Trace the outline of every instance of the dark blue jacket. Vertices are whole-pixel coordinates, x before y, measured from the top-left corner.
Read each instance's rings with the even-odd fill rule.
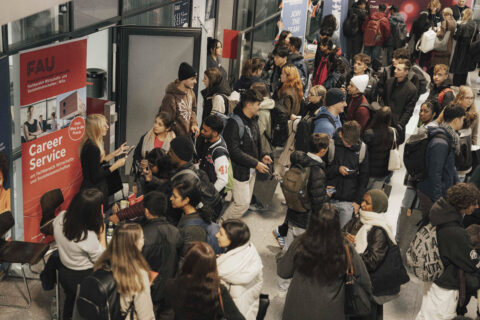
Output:
[[[448,189],[459,181],[455,164],[455,153],[452,136],[447,131],[447,130],[441,127],[430,127],[428,131],[429,136],[435,136],[439,134],[443,134],[449,139],[449,143],[442,137],[432,137],[428,145],[426,155],[426,160],[428,171],[428,177],[417,184],[418,191],[419,190],[430,197],[433,202],[436,201],[446,194]]]

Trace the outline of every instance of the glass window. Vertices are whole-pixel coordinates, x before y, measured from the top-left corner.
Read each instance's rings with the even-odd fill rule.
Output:
[[[124,11],[129,11],[143,8],[148,7],[152,5],[159,4],[165,4],[173,1],[169,0],[124,0]]]
[[[24,43],[43,39],[53,35],[59,34],[64,32],[68,32],[69,23],[68,22],[68,9],[67,5],[63,4],[27,17],[10,23],[8,24],[9,34],[9,45],[18,45]]]
[[[265,60],[269,59],[268,58],[268,54],[273,50],[273,42],[276,36],[277,32],[277,23],[278,19],[272,19],[271,21],[267,22],[256,28],[255,27],[254,34],[253,45],[252,56],[256,57],[260,57]]]
[[[109,19],[118,15],[118,0],[83,0],[79,1],[73,1],[74,17],[74,28],[77,29],[101,22],[105,20]]]
[[[279,11],[281,11],[279,7],[282,0],[257,0],[255,16],[255,23],[257,23],[266,18]]]
[[[237,25],[236,29],[239,30],[243,30],[253,25],[253,10],[254,0],[239,0],[238,2],[237,13]]]
[[[132,25],[153,26],[173,27],[174,18],[173,20],[174,13],[173,5],[166,6],[156,9],[134,16],[123,19],[123,24],[127,25],[132,24]]]

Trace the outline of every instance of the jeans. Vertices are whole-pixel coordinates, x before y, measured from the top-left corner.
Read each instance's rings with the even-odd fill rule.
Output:
[[[65,299],[63,311],[63,315],[62,319],[67,320],[72,318],[73,310],[75,302],[77,287],[82,281],[86,277],[93,273],[93,269],[81,270],[73,270],[61,265],[59,269],[59,281],[63,288],[65,293]]]
[[[334,200],[330,200],[330,203],[334,204],[337,208],[339,212],[340,226],[340,228],[343,228],[347,223],[347,222],[351,220],[354,211],[352,203],[353,202]]]
[[[366,190],[367,189],[368,190],[374,189],[383,190],[383,187],[385,183],[386,177],[382,178],[369,178],[369,179]]]
[[[364,53],[370,56],[371,58],[371,60],[378,59],[380,60],[381,55],[382,51],[382,47],[377,46],[369,47],[365,46],[364,49]]]
[[[297,237],[304,233],[307,230],[305,229],[294,226],[289,225],[287,235],[285,241],[285,245],[284,250],[287,250],[289,246],[295,239]]]
[[[233,178],[233,189],[232,187],[233,200],[229,207],[225,211],[225,212],[221,218],[222,222],[228,219],[238,219],[242,217],[244,213],[248,210],[250,205],[254,187],[256,174],[254,172],[250,174],[249,180],[245,181],[239,181]]]

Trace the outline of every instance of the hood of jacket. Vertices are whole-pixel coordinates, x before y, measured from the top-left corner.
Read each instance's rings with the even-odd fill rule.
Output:
[[[396,23],[404,23],[405,21],[405,20],[402,14],[398,13],[392,13],[390,17],[391,21],[392,21]]]
[[[379,20],[383,18],[385,18],[385,13],[380,12],[376,11],[378,12],[371,13],[369,18],[372,20]]]
[[[166,90],[166,94],[170,94],[172,95],[184,97],[188,93],[179,89],[178,86],[180,82],[179,80],[175,80],[175,81],[170,83],[167,87]]]
[[[343,143],[342,139],[341,139],[338,131],[343,129],[341,127],[335,134],[333,138],[334,140],[335,146],[343,147],[354,152],[359,152],[360,150],[362,141],[360,140],[354,145],[353,145],[349,148],[345,147],[345,146]]]
[[[445,134],[452,143],[452,138],[449,132],[444,128],[440,126],[429,126],[431,127],[427,127],[429,137],[430,136],[434,136],[438,134]]]
[[[293,165],[299,165],[303,167],[320,166],[324,169],[325,165],[323,161],[319,162],[310,157],[308,154],[302,151],[296,151],[292,153],[290,158],[292,166]]]
[[[269,98],[264,98],[264,99],[260,104],[260,110],[272,110],[275,106],[275,101],[273,99]]]
[[[436,226],[444,224],[450,222],[456,222],[461,223],[463,216],[449,203],[448,203],[444,197],[442,197],[432,205],[429,216],[432,226]]]
[[[293,63],[293,62],[304,59],[304,56],[298,53],[294,53],[290,55],[288,59]]]
[[[248,284],[251,282],[262,272],[263,266],[261,259],[255,247],[251,242],[231,250],[226,253],[221,255],[217,258],[218,274],[221,279],[228,283],[235,284]]]

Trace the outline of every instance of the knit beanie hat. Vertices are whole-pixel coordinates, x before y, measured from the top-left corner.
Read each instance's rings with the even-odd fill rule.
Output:
[[[332,88],[327,91],[325,101],[326,99],[326,106],[328,107],[340,102],[345,101],[346,101],[346,96],[344,92],[341,89],[337,88]]]
[[[368,84],[369,78],[369,76],[365,74],[361,75],[355,76],[351,78],[352,83],[354,84],[361,93],[365,93],[364,92]]]
[[[186,136],[177,136],[177,137],[173,139],[170,143],[170,147],[173,152],[182,160],[188,162],[192,160],[194,151],[194,147],[192,142],[190,138]]]
[[[366,192],[368,193],[366,194],[370,195],[372,202],[372,211],[376,213],[382,213],[387,211],[388,207],[388,198],[384,191],[376,189],[372,189]]]
[[[198,76],[197,75],[196,71],[194,70],[192,66],[185,62],[182,62],[179,68],[178,73],[178,79],[181,81],[194,77]]]

